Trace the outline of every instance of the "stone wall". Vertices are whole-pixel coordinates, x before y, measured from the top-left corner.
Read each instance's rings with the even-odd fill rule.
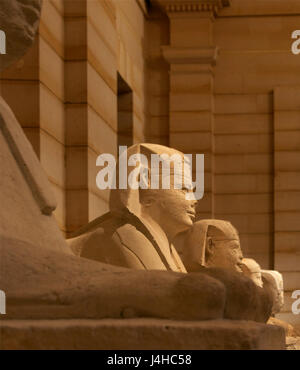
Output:
[[[108,191],[100,191],[96,186],[95,178],[99,168],[96,167],[96,157],[103,152],[117,154],[117,102],[118,98],[117,81],[117,71],[133,92],[133,142],[144,141],[144,59],[143,55],[144,43],[144,13],[146,9],[143,2],[132,0],[44,0],[39,34],[33,47],[25,57],[1,76],[1,93],[12,108],[34,148],[53,187],[58,203],[55,215],[60,227],[67,235],[89,221],[107,211]]]

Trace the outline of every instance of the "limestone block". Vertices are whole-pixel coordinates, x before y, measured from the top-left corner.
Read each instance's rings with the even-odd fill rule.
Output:
[[[30,128],[26,127],[22,129],[33,148],[35,153],[38,157],[39,159],[40,155],[40,129],[37,127]]]
[[[109,153],[117,156],[117,133],[113,130],[111,126],[107,124],[99,114],[92,108],[88,106],[88,144],[91,149],[96,153]]]
[[[51,1],[47,1],[43,4],[40,23],[39,29],[39,33],[43,38],[56,52],[61,58],[64,58],[64,19],[63,15],[58,12],[56,8]],[[55,27],[52,26],[55,24]]]
[[[103,190],[98,188],[96,183],[96,179],[98,172],[104,167],[96,166],[96,163],[99,153],[95,153],[92,149],[88,149],[87,158],[87,164],[86,162],[87,169],[88,187],[90,191],[91,191],[99,197],[104,201],[107,202],[109,201],[110,189],[103,189]]]
[[[143,40],[143,34],[139,34],[126,17],[119,15],[117,11],[116,25],[116,29],[118,34],[124,45],[126,51],[129,55],[135,62],[138,66],[142,67],[144,62],[143,57],[143,48],[142,44]],[[140,16],[143,17],[142,11]]]
[[[278,16],[270,17],[266,15],[273,10],[273,4],[270,2],[266,2],[267,6],[265,6],[266,10],[265,16],[258,17],[231,17],[233,18],[222,17],[218,18],[214,25],[214,29],[215,43],[221,48],[239,50],[290,50],[291,44],[291,33],[298,28],[299,24],[297,15],[293,14],[287,17],[279,14]],[[243,12],[247,6],[244,1],[240,6],[241,13]],[[262,5],[258,1],[256,9]],[[235,7],[232,4],[230,8]],[[284,10],[288,10],[286,6]]]
[[[191,73],[187,73],[181,72],[183,73],[171,73],[170,80],[170,91],[175,94],[178,93],[198,94],[199,93],[210,93],[212,90],[212,86],[213,80],[210,74]]]
[[[65,100],[69,103],[87,103],[88,98],[87,95],[87,61],[66,61],[65,64]]]
[[[275,211],[300,211],[300,191],[278,191],[274,193],[274,198],[275,202],[274,207],[275,207]]]
[[[64,3],[64,7],[65,15],[68,17],[85,16],[86,14],[86,1],[84,0],[65,0]]]
[[[284,232],[276,232],[275,235],[276,236],[275,241],[275,245],[276,249],[280,252],[291,252],[291,253],[295,252],[299,250],[299,243],[298,241],[300,236],[299,231],[298,232],[296,228],[294,231]]]
[[[114,92],[117,93],[117,72],[116,74],[117,65],[116,54],[111,51],[111,50],[103,40],[92,24],[89,22],[87,25],[87,49],[88,59],[90,63],[93,67],[105,81]]]
[[[1,72],[0,73],[1,78],[5,79],[14,80],[18,80],[14,82],[20,82],[19,80],[38,80],[39,78],[38,58],[39,50],[39,42],[37,38],[36,38],[32,46],[25,55],[21,59],[14,63],[8,68]],[[1,81],[1,85],[5,82],[6,81]],[[0,91],[1,91],[1,86]]]
[[[254,93],[265,94],[270,92],[274,87],[274,73],[276,76],[276,83],[278,86],[283,85],[300,85],[300,77],[297,71],[298,65],[298,61],[290,50],[277,52],[278,51],[271,51],[267,53],[258,51],[249,53],[241,51],[232,51],[220,50],[220,54],[218,60],[215,70],[215,80],[214,89],[217,94],[224,93],[235,94],[249,94]],[[281,105],[292,98],[290,105],[295,102],[296,97],[286,95],[282,102],[277,109],[281,110]],[[292,109],[297,109],[297,105]]]
[[[289,244],[281,245],[277,251],[277,248],[278,244],[277,240],[278,236],[277,237],[278,232],[275,235],[275,250],[276,254],[275,263],[275,268],[280,271],[296,271],[299,269],[300,263],[300,248],[298,243],[298,245],[297,249],[293,250],[291,248]],[[285,247],[287,251],[284,251]],[[282,252],[283,249],[284,252]]]
[[[280,133],[279,131],[292,130],[299,130],[300,128],[300,111],[276,111],[274,115],[274,130],[275,128],[277,134],[281,134]],[[275,109],[277,108],[276,106]]]
[[[66,185],[67,189],[80,189],[88,187],[88,146],[70,146],[70,147],[66,147],[65,151],[66,155]]]
[[[195,12],[195,16],[187,17],[175,17],[170,19],[170,44],[173,46],[183,46],[187,47],[200,46],[210,46],[212,42],[212,23],[210,17],[204,17],[198,16]],[[181,31],[184,30],[184,32]]]
[[[267,134],[251,135],[253,134],[241,135],[236,134],[234,135],[220,135],[216,134],[214,140],[215,138],[215,154],[226,154],[243,153],[247,154],[256,153],[269,153],[271,150],[273,142],[271,135]]]
[[[300,229],[300,212],[283,212],[279,211],[281,212],[276,212],[275,223],[275,231],[279,232],[296,231]]]
[[[39,127],[39,111],[38,107],[39,97],[39,85],[37,81],[28,81],[24,82],[18,81],[1,81],[1,95],[9,105],[14,113],[17,119],[22,127]]]
[[[292,14],[299,13],[300,9],[299,3],[293,0],[286,0],[284,4],[279,0],[264,1],[256,0],[232,0],[230,7],[222,8],[222,16],[231,16],[236,15],[240,16],[251,15],[287,15]]]
[[[85,59],[87,56],[87,21],[85,17],[65,17],[65,60],[74,60]]]
[[[276,171],[300,171],[300,151],[275,151],[274,154],[274,166]]]
[[[195,152],[202,153],[211,150],[212,142],[211,133],[197,132],[182,132],[178,133],[170,133],[170,146],[176,148],[181,151],[185,153]]]
[[[296,151],[299,149],[300,145],[300,131],[294,131],[290,130],[292,131],[285,131],[275,132],[274,139],[274,144],[277,151],[286,151],[284,150],[291,151]]]
[[[168,117],[161,116],[163,117],[150,117],[149,120],[149,126],[148,130],[150,130],[151,135],[158,136],[168,136],[169,132],[169,122]]]
[[[264,253],[267,255],[272,245],[272,234],[265,231],[261,233],[250,233],[250,231],[248,231],[248,232],[244,234],[240,234],[241,243],[245,256],[249,257],[248,256],[249,253],[254,254]],[[264,266],[264,268],[268,268],[268,266]]]
[[[251,251],[245,251],[247,255],[247,258],[251,258],[255,260],[261,267],[266,269],[270,268],[271,264],[271,263],[268,250],[263,252],[264,253],[258,252],[251,253]],[[270,245],[271,247],[271,244]]]
[[[40,130],[40,162],[48,177],[53,182],[60,186],[63,189],[65,185],[65,167],[64,163],[65,149],[64,145],[60,143],[54,138],[44,131]]]
[[[50,0],[58,12],[63,15],[64,13],[64,0]]]
[[[259,234],[268,233],[272,232],[273,222],[271,214],[218,214],[218,219],[225,219],[231,222],[236,227],[240,234],[248,234],[252,233]],[[244,250],[244,244],[243,246]]]
[[[273,157],[269,154],[238,154],[234,155],[215,155],[215,172],[218,174],[230,174],[234,173],[238,174],[253,173],[271,173],[272,169]]]
[[[249,135],[258,134],[271,134],[273,129],[273,122],[272,115],[268,114],[255,114],[219,114],[215,115],[215,119],[214,130],[215,134],[245,134]]]
[[[68,189],[66,192],[66,228],[69,233],[77,230],[81,227],[86,224],[90,221],[89,216],[89,194],[88,189]]]
[[[89,105],[116,131],[117,129],[117,97],[115,94],[93,67],[88,63],[87,70],[88,95],[88,99]]]
[[[40,47],[39,51],[40,65],[40,81],[46,85],[61,101],[64,101],[64,61],[51,47],[41,36],[40,39]]]
[[[196,208],[197,218],[201,217],[198,215],[201,213],[205,213],[212,212],[212,193],[208,191],[209,190],[205,188],[205,190],[203,198],[197,203]]]
[[[294,86],[283,86],[275,87],[274,90],[274,105],[276,110],[283,111],[296,110],[300,110],[300,104],[299,100],[300,96],[300,87],[294,85],[297,85],[297,81],[294,80],[294,82],[290,84]],[[276,83],[279,85],[279,82]]]
[[[250,113],[255,114],[267,114],[273,112],[273,94],[254,94],[215,94],[215,112],[218,114],[246,114]]]
[[[40,92],[39,103],[40,101],[39,111],[40,127],[49,134],[62,144],[64,144],[65,140],[65,108],[63,102],[57,98],[55,94],[44,85],[40,83]]]
[[[222,175],[215,175],[215,194],[239,194],[246,193],[244,194],[255,193],[271,193],[273,189],[273,176],[270,174],[226,174]]]
[[[215,211],[222,214],[231,213],[267,213],[272,211],[272,194],[226,194],[218,195],[218,193],[215,197]]]
[[[142,95],[137,94],[137,92],[133,91],[133,111],[141,120],[144,115],[145,105],[144,96]]]
[[[145,135],[144,130],[145,132],[145,126],[143,118],[140,118],[135,112],[133,115],[133,134],[141,139],[140,143],[145,141]],[[131,137],[128,139],[131,140]],[[131,144],[131,141],[128,142]]]
[[[206,93],[188,94],[170,93],[170,111],[174,112],[175,111],[182,111],[180,112],[189,111],[206,111],[212,109],[213,100],[211,94]]]
[[[169,112],[169,97],[166,95],[159,95],[155,96],[153,95],[149,97],[149,113],[153,116],[168,116]]]
[[[286,190],[295,191],[299,189],[300,177],[300,173],[298,172],[290,172],[284,171],[286,172],[276,172],[275,175],[274,182],[275,190],[279,191],[284,190]]]
[[[117,48],[118,43],[117,40],[117,35],[115,25],[116,21],[114,17],[110,17],[109,12],[108,14],[107,9],[102,1],[89,1],[87,4],[87,11],[88,19],[103,37],[109,47],[111,47],[113,53]],[[102,19],[100,24],[99,19]]]
[[[102,215],[109,211],[109,207],[108,202],[103,199],[103,197],[99,197],[99,195],[94,193],[90,191],[88,201],[89,207],[88,211],[89,221],[93,220],[101,215]],[[82,225],[79,226],[83,226],[83,223]]]
[[[287,272],[283,271],[282,273],[284,282],[284,287],[286,291],[291,291],[298,290],[299,288],[300,276],[300,272],[293,271],[289,271]]]
[[[141,68],[134,63],[132,64],[133,76],[133,90],[135,90],[139,95],[143,95],[144,94],[145,82],[145,70]]]
[[[111,320],[44,320],[10,320],[0,323],[0,327],[2,335],[2,349],[63,349],[126,350],[209,350],[236,350],[240,349],[245,350],[280,350],[285,349],[285,336],[284,329],[275,325],[268,325],[246,321],[213,320],[209,321],[197,321],[187,322],[167,320],[149,319]]]
[[[144,15],[141,9],[138,4],[138,2],[129,0],[124,0],[122,1],[116,1],[116,11],[118,15],[118,17],[126,17],[126,19],[131,20],[130,25],[134,28],[137,35],[141,35],[143,38],[144,34]]]
[[[190,132],[210,132],[212,128],[213,116],[211,112],[209,111],[196,112],[190,111],[192,112],[170,112],[170,133],[181,132],[187,131]]]
[[[88,141],[88,108],[87,104],[65,104],[65,124],[66,128],[65,143],[68,146],[75,146],[86,145]]]
[[[158,68],[153,68],[151,64],[147,70],[148,77],[147,84],[149,91],[154,95],[168,95],[169,91],[169,77],[167,71],[168,71],[168,67],[166,63],[161,64]]]

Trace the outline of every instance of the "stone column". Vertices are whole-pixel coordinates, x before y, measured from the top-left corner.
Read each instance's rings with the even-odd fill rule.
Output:
[[[216,62],[217,54],[217,48],[213,42],[213,24],[216,14],[223,6],[228,5],[228,1],[206,0],[157,0],[158,5],[167,13],[170,21],[170,44],[161,48],[164,57],[170,65],[169,116],[169,145],[186,153],[203,153],[205,157],[205,193],[203,198],[199,203],[199,208],[196,213],[198,218],[213,217],[214,213],[213,198],[213,173],[214,139],[213,135],[214,125],[213,67]]]

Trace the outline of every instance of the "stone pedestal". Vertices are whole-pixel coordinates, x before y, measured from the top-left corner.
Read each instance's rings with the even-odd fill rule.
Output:
[[[108,319],[106,320],[17,320],[8,320],[0,323],[0,349],[83,349],[106,350],[210,350],[250,350],[280,350],[285,349],[285,337],[284,330],[280,327],[247,321],[218,320],[200,321],[177,321],[153,319],[126,319],[116,320]]]

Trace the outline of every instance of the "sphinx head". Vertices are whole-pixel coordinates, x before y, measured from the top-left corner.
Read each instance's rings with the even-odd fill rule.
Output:
[[[241,265],[243,256],[240,244],[239,236],[237,231],[229,221],[209,219],[195,222],[193,226],[186,235],[180,253],[182,260],[188,271],[198,271],[200,266],[209,267],[215,267],[224,268],[240,272],[242,272]]]
[[[188,229],[192,226],[195,215],[195,210],[196,200],[194,196],[191,173],[191,167],[189,163],[184,163],[184,154],[174,149],[160,145],[143,143],[134,145],[120,156],[117,168],[123,169],[127,165],[128,182],[129,186],[122,189],[118,188],[111,191],[110,198],[110,210],[114,213],[121,214],[128,211],[138,217],[153,224],[157,224],[163,229],[169,240],[180,232]],[[120,166],[120,161],[123,161],[122,155],[126,156],[124,164]],[[177,187],[179,181],[182,185]]]
[[[22,57],[33,43],[38,26],[41,12],[42,0],[0,0],[0,29],[4,32],[6,41],[6,54],[0,54],[0,71],[5,69],[12,63]]]

